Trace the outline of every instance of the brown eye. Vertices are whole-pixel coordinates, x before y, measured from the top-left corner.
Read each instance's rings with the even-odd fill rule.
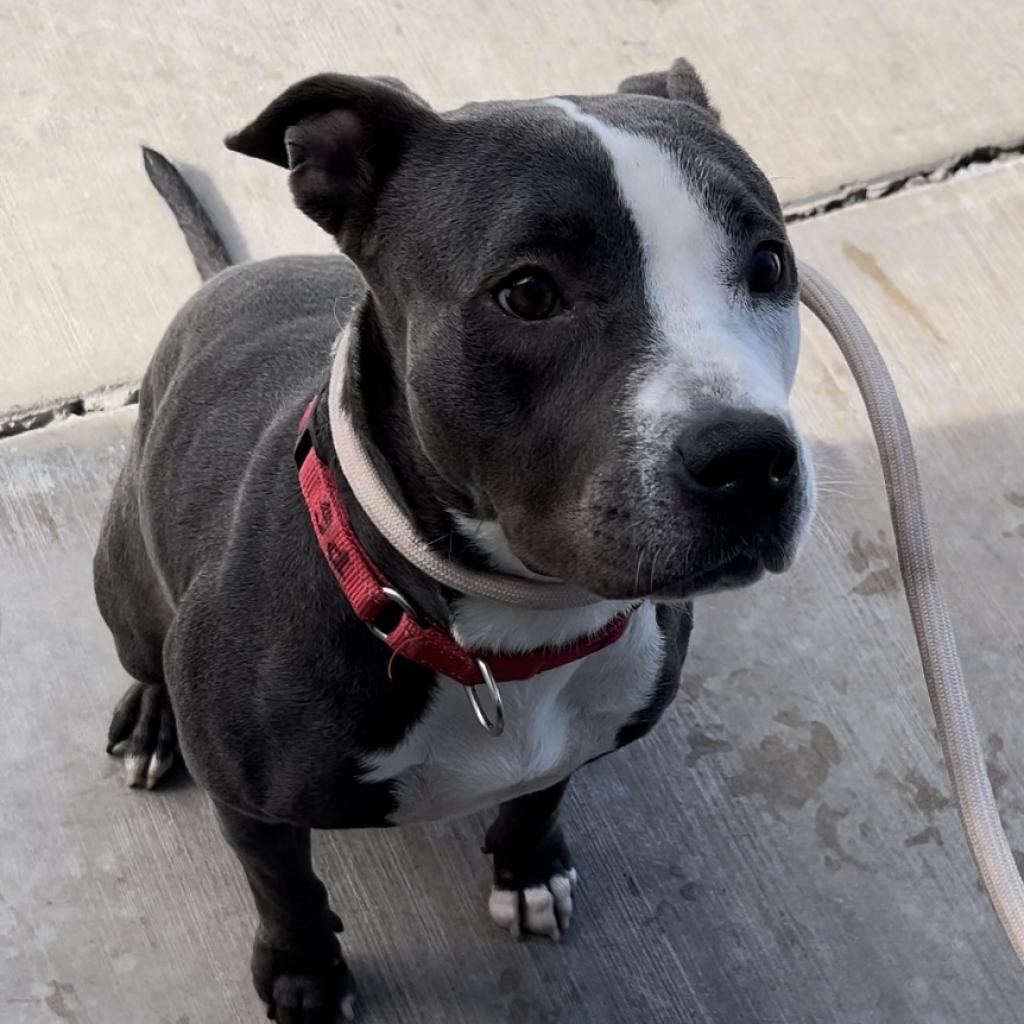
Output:
[[[509,314],[525,320],[540,320],[552,316],[560,306],[560,296],[553,282],[541,271],[530,270],[517,272],[505,280],[496,290],[495,297],[500,307]]]
[[[747,269],[747,280],[751,291],[759,293],[766,293],[774,290],[781,280],[784,268],[783,257],[784,250],[781,244],[777,242],[765,242],[760,244],[753,254]]]

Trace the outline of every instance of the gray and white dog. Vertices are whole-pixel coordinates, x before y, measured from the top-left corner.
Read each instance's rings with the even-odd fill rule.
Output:
[[[252,965],[257,991],[280,1022],[309,1024],[351,1015],[352,987],[336,934],[342,925],[310,863],[310,830],[386,826],[499,808],[485,839],[495,872],[489,914],[506,930],[558,936],[569,924],[576,876],[556,815],[571,772],[647,732],[674,696],[691,626],[691,599],[699,593],[746,584],[792,564],[814,501],[811,466],[787,407],[799,342],[797,275],[778,200],[763,174],[722,128],[692,67],[681,59],[669,71],[626,80],[615,95],[482,103],[439,114],[398,81],[324,74],[293,85],[227,146],[288,168],[296,205],[336,238],[346,256],[281,258],[230,268],[203,219],[177,209],[216,275],[179,313],[160,344],[141,386],[137,426],[102,529],[95,565],[96,597],[133,684],[114,712],[108,748],[123,756],[129,785],[154,786],[179,750],[192,775],[212,795],[225,836],[246,870],[259,915]],[[508,726],[499,738],[480,730],[457,683],[391,653],[355,616],[319,550],[297,480],[292,451],[302,410],[327,384],[340,317],[352,339],[343,401],[387,488],[423,534],[464,566],[569,581],[601,599],[576,611],[529,611],[455,593],[424,576],[385,541],[353,497],[338,466],[324,400],[315,407],[311,435],[334,475],[361,546],[415,607],[469,649],[504,652],[563,645],[600,629],[630,605],[640,603],[620,638],[596,653],[502,688]]]

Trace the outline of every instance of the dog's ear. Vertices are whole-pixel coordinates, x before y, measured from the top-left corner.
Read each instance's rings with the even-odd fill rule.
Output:
[[[719,111],[712,107],[703,83],[692,65],[685,58],[678,58],[667,71],[642,74],[625,79],[619,86],[617,92],[626,94],[647,95],[690,103],[711,113],[717,120]]]
[[[396,168],[412,132],[438,119],[436,114],[404,84],[394,80],[323,74],[295,83],[269,105],[251,124],[224,140],[228,149],[271,162],[290,170],[290,186],[297,207],[342,242],[363,219],[384,183]]]

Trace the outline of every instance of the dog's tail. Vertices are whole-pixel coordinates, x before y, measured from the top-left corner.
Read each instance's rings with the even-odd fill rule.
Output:
[[[201,277],[205,281],[232,265],[233,261],[223,239],[194,191],[177,168],[161,154],[143,145],[144,166],[149,179],[168,205],[182,231]]]

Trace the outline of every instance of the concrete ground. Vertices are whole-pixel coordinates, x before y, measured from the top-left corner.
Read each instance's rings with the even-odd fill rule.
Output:
[[[0,6],[0,52],[9,86],[0,93],[0,300],[0,476],[0,1023],[223,1024],[259,1019],[245,968],[253,915],[240,873],[218,838],[205,798],[185,780],[157,794],[128,793],[102,747],[109,710],[127,683],[90,597],[90,549],[135,413],[121,405],[171,314],[197,283],[177,228],[143,177],[136,144],[143,139],[186,165],[240,257],[327,247],[290,206],[281,173],[226,154],[217,142],[296,76],[323,68],[398,74],[441,107],[476,97],[598,90],[685,53],[699,66],[729,127],[766,167],[793,214],[796,250],[842,285],[885,349],[915,430],[939,551],[993,782],[1014,849],[1024,849],[1024,650],[1018,623],[1024,584],[1024,309],[1020,254],[1024,245],[1024,6],[1007,2],[894,5],[882,1],[762,6],[663,0],[568,0],[564,3],[294,3],[54,4],[9,0]],[[317,860],[346,922],[346,949],[359,978],[366,1021],[789,1024],[1014,1024],[1021,1019],[1022,975],[980,891],[951,800],[905,611],[876,460],[857,395],[833,343],[808,319],[796,407],[814,446],[823,485],[820,513],[803,561],[785,578],[702,603],[681,697],[651,738],[582,772],[566,814],[584,884],[572,934],[560,945],[510,942],[487,922],[480,820],[401,832],[318,836]],[[61,410],[98,410],[13,435]]]

